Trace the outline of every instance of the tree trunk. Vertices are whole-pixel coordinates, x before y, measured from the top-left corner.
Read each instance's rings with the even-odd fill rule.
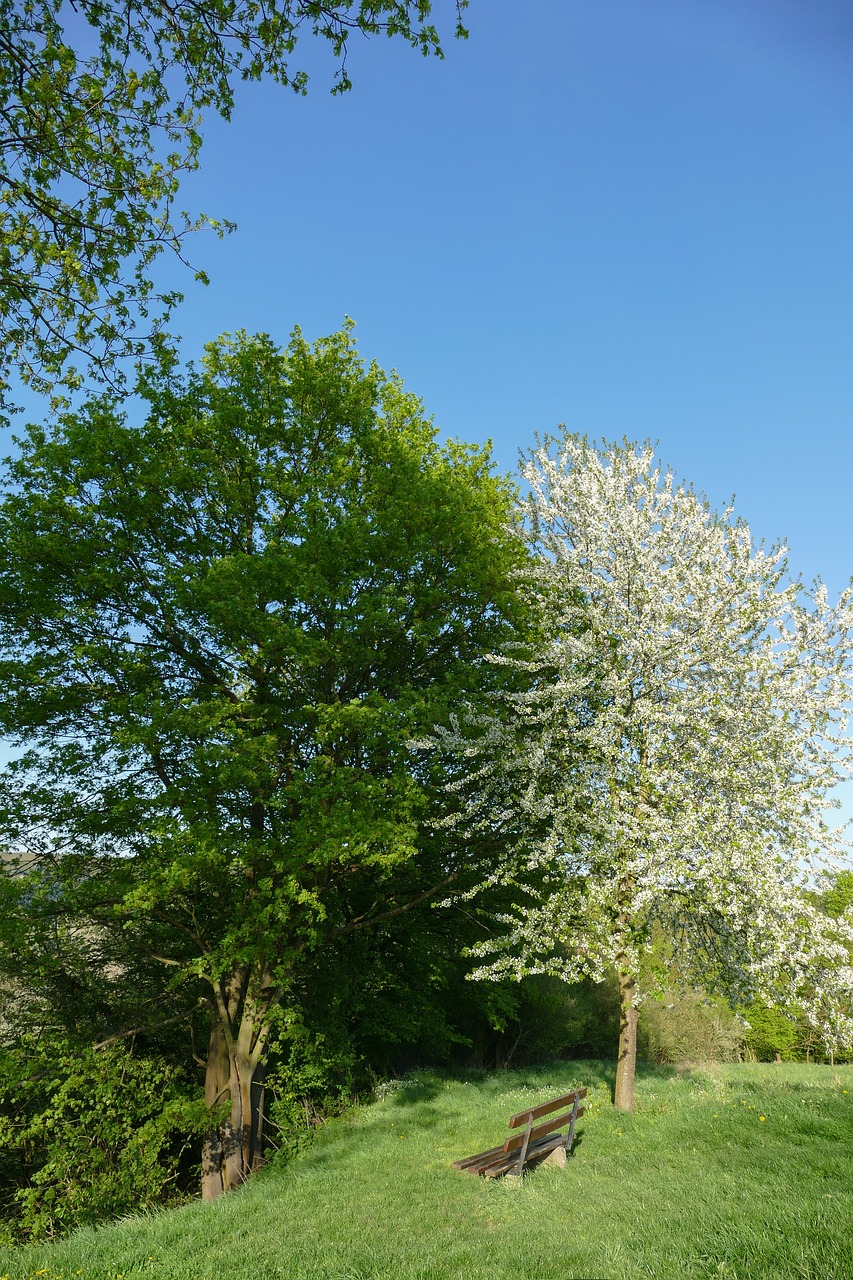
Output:
[[[634,977],[620,969],[618,974],[620,1007],[620,1026],[614,1102],[616,1108],[629,1112],[634,1111],[634,1083],[636,1067],[638,1011],[633,1002],[636,991],[636,981]]]
[[[203,1140],[201,1177],[203,1199],[211,1200],[243,1183],[260,1165],[262,1157],[265,1056],[269,1037],[269,1013],[277,998],[268,967],[258,965],[238,968],[225,979],[213,982],[212,1022],[205,1081],[205,1103],[210,1110],[222,1102],[230,1103],[230,1111],[225,1119],[211,1125]]]
[[[224,1101],[229,1092],[230,1062],[227,1041],[218,1016],[213,1014],[205,1077],[205,1104],[209,1111],[218,1103]],[[224,1149],[224,1135],[221,1126],[211,1126],[204,1136],[202,1150],[201,1188],[203,1200],[215,1199],[225,1190]]]
[[[635,1004],[637,981],[633,970],[637,961],[631,959],[631,942],[635,929],[634,906],[634,877],[627,868],[620,877],[617,898],[619,911],[618,922],[620,949],[616,956],[620,1014],[619,1039],[614,1097],[614,1104],[617,1109],[629,1112],[634,1111],[634,1083],[636,1067],[638,1011]],[[645,764],[645,745],[641,743],[641,763]],[[618,797],[614,797],[614,808],[618,810]]]

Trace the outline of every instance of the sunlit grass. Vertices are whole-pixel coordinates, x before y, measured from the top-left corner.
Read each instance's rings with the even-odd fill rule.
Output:
[[[853,1067],[721,1066],[682,1072],[641,1068],[636,1115],[620,1115],[610,1107],[611,1068],[588,1062],[458,1079],[425,1076],[405,1082],[380,1102],[327,1126],[313,1146],[284,1168],[269,1170],[241,1192],[212,1205],[198,1205],[79,1232],[55,1246],[0,1254],[0,1279],[129,1280],[144,1276],[173,1280],[284,1278],[291,1280],[623,1280],[690,1280],[722,1276],[738,1280],[851,1280],[853,1271]],[[581,1083],[592,1091],[575,1155],[565,1170],[540,1168],[518,1184],[485,1180],[451,1170],[450,1161],[492,1145],[504,1135],[508,1114]]]

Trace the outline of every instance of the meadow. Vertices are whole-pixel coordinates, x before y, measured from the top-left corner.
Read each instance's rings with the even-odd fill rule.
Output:
[[[639,1067],[636,1115],[619,1114],[611,1108],[612,1066],[588,1061],[453,1078],[423,1074],[386,1086],[380,1099],[324,1126],[312,1144],[286,1165],[272,1166],[239,1192],[220,1200],[79,1231],[63,1242],[0,1253],[0,1280],[259,1280],[612,1280],[696,1280],[719,1276],[735,1280],[850,1280],[853,1275],[853,1068],[786,1064],[712,1065],[687,1069]],[[488,1181],[451,1170],[451,1161],[492,1145],[503,1135],[509,1113],[582,1084],[591,1088],[574,1155],[565,1169],[541,1167],[518,1181]]]

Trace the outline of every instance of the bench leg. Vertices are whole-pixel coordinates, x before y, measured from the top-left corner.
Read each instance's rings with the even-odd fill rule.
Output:
[[[564,1149],[566,1154],[571,1154],[571,1150],[574,1141],[575,1129],[580,1099],[576,1096],[574,1100],[570,1122]]]
[[[532,1118],[528,1120],[519,1156],[517,1167],[515,1171],[514,1176],[521,1178],[523,1174],[533,1123]],[[513,1176],[512,1174],[507,1176]]]

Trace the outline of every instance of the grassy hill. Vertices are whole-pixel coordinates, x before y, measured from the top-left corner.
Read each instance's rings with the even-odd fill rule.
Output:
[[[421,1076],[391,1088],[384,1099],[324,1128],[313,1145],[285,1167],[271,1168],[240,1192],[225,1199],[82,1231],[54,1246],[0,1253],[0,1280],[138,1280],[446,1280],[688,1280],[722,1276],[738,1280],[850,1280],[853,1275],[853,1069],[791,1065],[719,1066],[686,1071],[640,1068],[637,1115],[619,1115],[609,1106],[610,1066],[585,1062],[457,1079]],[[584,1083],[592,1090],[575,1155],[565,1170],[540,1168],[519,1183],[490,1182],[451,1170],[450,1161],[496,1143],[511,1112]]]

